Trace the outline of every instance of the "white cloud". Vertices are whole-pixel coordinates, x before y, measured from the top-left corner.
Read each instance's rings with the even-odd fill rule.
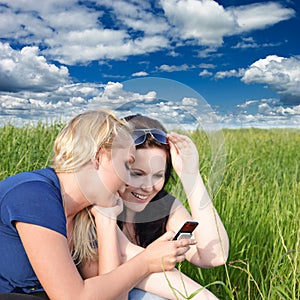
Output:
[[[203,63],[199,64],[200,69],[201,68],[210,69],[214,69],[216,66],[213,64],[206,63]]]
[[[25,47],[19,51],[12,49],[9,44],[0,42],[0,90],[5,91],[13,91],[28,90],[43,91],[52,90],[61,85],[66,84],[69,80],[69,73],[67,68],[63,66],[59,67],[53,64],[49,64],[44,56],[41,56],[37,47]]]
[[[202,49],[201,55],[206,55],[222,44],[224,37],[267,27],[294,16],[295,11],[283,7],[276,2],[262,3],[253,5],[225,8],[213,0],[162,0],[152,5],[149,1],[97,0],[93,6],[83,1],[80,3],[74,0],[63,1],[58,0],[44,1],[23,0],[15,1],[2,0],[0,10],[0,37],[20,43],[36,46],[44,50],[43,54],[48,55],[54,60],[67,64],[86,63],[92,60],[115,59],[113,60],[125,59],[130,56],[155,52],[163,49],[175,53],[174,42],[178,45],[190,43],[204,46],[210,48],[208,52]],[[161,10],[154,9],[154,5]],[[104,8],[107,9],[104,17]]]
[[[233,7],[228,10],[232,13],[238,25],[236,28],[237,32],[247,32],[258,29],[263,29],[284,20],[290,19],[295,15],[295,11],[289,8],[282,7],[279,3],[275,2],[265,2],[261,3],[256,3],[237,7]]]
[[[224,37],[233,35],[244,32],[249,32],[253,30],[262,29],[273,25],[279,22],[293,17],[296,14],[294,10],[282,7],[279,3],[273,2],[266,3],[266,2],[248,5],[225,8],[215,1],[207,0],[162,0],[161,3],[169,22],[173,27],[173,32],[176,37],[180,39],[191,40],[200,45],[213,46],[218,46],[222,45]]]
[[[281,44],[279,43],[259,43],[259,44],[252,38],[254,37],[248,37],[246,38],[242,38],[242,41],[238,43],[234,46],[231,48],[236,49],[241,49],[253,48],[271,47],[278,46]]]
[[[144,71],[140,71],[140,72],[133,73],[132,76],[135,77],[141,77],[149,75],[148,74],[148,73]]]
[[[99,64],[110,63],[110,60],[124,60],[133,55],[140,55],[165,50],[172,56],[182,55],[180,47],[188,45],[201,45],[197,49],[200,57],[218,55],[217,50],[222,44],[225,37],[268,27],[293,17],[295,13],[292,9],[288,9],[273,1],[263,2],[252,5],[225,8],[215,0],[164,0],[153,2],[145,0],[98,0],[91,2],[68,0],[50,0],[46,1],[26,0],[11,1],[1,0],[0,11],[0,36],[14,45],[26,44],[31,46],[13,49],[9,44],[0,43],[0,104],[2,113],[19,118],[44,118],[62,115],[68,116],[88,107],[115,107],[137,100],[141,110],[145,102],[150,103],[158,97],[154,91],[143,94],[125,92],[121,83],[95,84],[72,84],[67,67],[55,66],[53,61],[73,65],[80,64],[88,64],[92,61],[99,61]],[[288,105],[282,106],[273,103],[256,100],[261,104],[241,104],[240,108],[245,105],[243,113],[239,110],[238,117],[242,120],[261,120],[260,116],[268,115],[276,121],[276,113],[285,120],[299,117],[298,109],[300,89],[299,78],[299,57],[284,58],[277,56],[269,56],[254,63],[246,70],[241,69],[224,71],[216,73],[216,78],[239,77],[246,83],[262,83],[278,92],[285,104],[294,103],[294,107]],[[188,64],[168,65],[161,60],[162,65],[157,70],[167,72],[184,71],[194,68],[203,68],[199,76],[213,76],[209,70],[216,66],[209,64],[200,64],[196,66]],[[184,100],[181,104],[161,101],[156,105],[163,111],[169,111],[171,115],[180,115],[179,110],[188,100]],[[242,42],[236,45],[237,48],[257,47],[256,41],[250,38],[242,38]],[[147,72],[135,72],[132,77],[148,76]],[[229,114],[223,120],[234,121]],[[148,112],[153,116],[158,113],[153,109]]]
[[[220,122],[222,122],[224,127],[253,127],[264,128],[285,127],[289,127],[300,128],[300,105],[287,107],[281,105],[278,99],[271,98],[269,99],[253,100],[249,100],[237,106],[237,110],[233,113],[226,114],[220,117]]]
[[[246,83],[259,83],[268,85],[272,89],[277,92],[281,95],[283,101],[287,103],[300,103],[300,57],[292,57],[288,58],[280,57],[276,55],[270,55],[263,59],[260,59],[255,62],[245,71],[242,81]]]
[[[191,66],[190,68],[187,64],[179,65],[170,65],[164,64],[158,67],[159,72],[160,71],[165,72],[172,72],[181,71],[185,71],[191,68]]]
[[[61,63],[68,64],[85,63],[92,60],[113,59],[123,59],[131,55],[150,53],[168,47],[169,40],[163,34],[168,27],[164,19],[147,12],[146,2],[133,5],[119,1],[99,1],[99,8],[86,5],[83,1],[80,5],[77,1],[71,0],[62,2],[58,0],[50,0],[41,5],[33,1],[1,1],[3,5],[0,9],[0,36],[12,40],[17,39],[19,43],[36,45],[45,48],[44,54]],[[107,24],[102,24],[101,19],[104,13],[103,6],[106,5],[110,7],[114,8],[110,10],[113,23]],[[135,9],[136,13],[132,14]],[[135,34],[141,32],[143,34]]]
[[[202,70],[199,74],[200,77],[209,77],[213,75],[213,73],[205,69],[206,70]]]
[[[207,45],[221,45],[222,43],[223,36],[228,34],[234,30],[235,22],[231,13],[226,11],[221,5],[214,1],[208,0],[199,1],[197,0],[162,0],[161,3],[169,22],[173,26],[173,30],[176,36],[186,40],[191,39],[195,40],[198,44]]]
[[[244,69],[240,69],[238,70],[221,71],[220,71],[215,74],[215,78],[219,79],[223,79],[229,77],[242,77],[244,73]]]
[[[228,127],[262,127],[266,128],[273,127],[299,127],[300,121],[300,105],[296,106],[282,106],[278,99],[249,100],[237,106],[235,113],[224,113],[214,112],[207,103],[203,103],[194,97],[183,97],[175,102],[173,98],[170,100],[160,100],[155,89],[143,94],[126,90],[121,82],[109,82],[106,85],[78,84],[65,85],[53,91],[36,93],[28,91],[11,94],[11,93],[0,92],[0,125],[10,121],[14,124],[23,126],[24,122],[67,120],[77,114],[87,109],[97,109],[101,108],[114,109],[120,117],[134,113],[142,113],[154,118],[158,118],[170,128],[174,125],[176,128],[183,127],[187,129],[191,129],[195,128],[195,124],[202,124],[207,129],[213,126],[213,128]]]
[[[142,32],[146,35],[160,35],[167,31],[169,27],[164,17],[156,12],[156,13],[152,10],[150,1],[134,1],[131,2],[127,0],[109,1],[111,0],[101,0],[97,2],[101,5],[104,5],[110,9],[115,17],[115,22],[119,25],[126,26],[132,30]]]

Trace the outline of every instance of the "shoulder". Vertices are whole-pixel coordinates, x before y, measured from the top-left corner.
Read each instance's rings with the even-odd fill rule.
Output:
[[[49,168],[28,172],[20,173],[9,177],[0,182],[0,208],[6,202],[12,203],[20,201],[25,205],[27,199],[36,199],[35,202],[39,199],[48,197],[52,197],[60,199],[60,188],[59,181],[53,169]]]
[[[14,221],[21,221],[49,227],[52,222],[62,224],[61,228],[63,228],[65,222],[65,218],[60,190],[59,182],[55,172],[50,168],[46,169],[21,173],[10,177],[1,182],[0,183],[0,214],[2,222],[10,225],[14,223]]]
[[[27,172],[18,173],[18,174],[8,177],[0,182],[0,197],[4,195],[11,190],[21,185],[28,185],[43,182],[47,183],[53,186],[54,187],[59,188],[59,181],[57,176],[55,172],[52,168],[46,168],[44,169],[43,169]]]

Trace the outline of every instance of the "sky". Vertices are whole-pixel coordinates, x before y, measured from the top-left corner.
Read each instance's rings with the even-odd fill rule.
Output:
[[[65,120],[85,110],[98,108],[113,109],[119,117],[135,113],[146,114],[167,123],[187,126],[192,123],[205,128],[212,125],[224,128],[247,128],[300,127],[300,41],[299,37],[300,19],[300,1],[294,0],[271,1],[231,0],[218,1],[208,0],[158,0],[154,1],[134,0],[97,0],[93,1],[57,0],[0,0],[0,125],[11,123],[22,125],[27,122]]]

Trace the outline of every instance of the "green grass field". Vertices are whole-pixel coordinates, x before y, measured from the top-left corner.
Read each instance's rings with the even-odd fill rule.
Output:
[[[300,299],[300,172],[299,168],[300,156],[300,130],[284,129],[263,130],[257,129],[223,130],[226,149],[226,164],[223,179],[214,197],[214,203],[227,229],[230,240],[230,254],[227,265],[212,269],[198,269],[185,262],[180,268],[203,285],[207,285],[221,299],[272,299]],[[0,129],[1,154],[0,159],[0,179],[19,172],[48,166],[51,161],[53,141],[61,126],[57,125],[45,126],[40,124],[36,127],[30,127],[16,128],[8,125]],[[209,146],[203,133],[196,132],[191,135],[200,150],[200,165],[204,180],[209,177]],[[179,182],[167,186],[171,192],[184,200]]]

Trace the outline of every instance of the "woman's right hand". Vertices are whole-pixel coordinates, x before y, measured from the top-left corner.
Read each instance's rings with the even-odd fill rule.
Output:
[[[148,262],[149,270],[152,273],[156,272],[169,271],[173,269],[177,263],[181,262],[185,260],[185,253],[189,250],[191,246],[196,244],[196,241],[192,239],[182,239],[174,241],[170,239],[172,239],[174,235],[174,231],[169,231],[153,242],[149,245],[147,247],[142,253],[145,255]]]

